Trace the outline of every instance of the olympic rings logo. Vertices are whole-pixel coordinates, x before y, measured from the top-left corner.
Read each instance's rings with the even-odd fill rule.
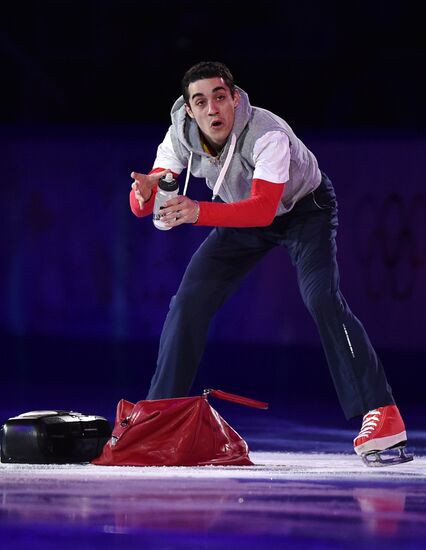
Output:
[[[380,202],[373,194],[367,194],[363,196],[355,210],[355,219],[354,246],[355,254],[362,267],[362,272],[367,293],[371,298],[376,300],[386,296],[399,300],[406,300],[412,296],[417,284],[425,284],[420,274],[426,262],[426,196],[421,193],[415,195],[409,200],[396,193],[392,193]]]

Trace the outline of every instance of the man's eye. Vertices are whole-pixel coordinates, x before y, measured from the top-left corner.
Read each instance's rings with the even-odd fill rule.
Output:
[[[225,95],[219,95],[221,96],[217,96],[217,100],[220,101],[224,99],[225,99]]]

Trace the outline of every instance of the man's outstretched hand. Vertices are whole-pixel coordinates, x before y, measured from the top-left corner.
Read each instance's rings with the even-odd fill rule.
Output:
[[[131,177],[135,180],[134,181],[131,186],[135,193],[135,197],[139,203],[139,206],[142,210],[144,202],[148,201],[151,197],[153,188],[158,184],[160,178],[171,170],[164,170],[164,171],[152,173],[147,175],[134,172],[131,173]]]

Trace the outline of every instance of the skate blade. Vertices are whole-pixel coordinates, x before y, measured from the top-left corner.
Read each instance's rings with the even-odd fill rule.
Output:
[[[369,467],[381,467],[405,463],[413,460],[413,455],[406,453],[405,447],[397,447],[395,448],[389,449],[382,451],[372,451],[372,452],[363,454],[361,457],[365,465]],[[395,454],[396,451],[399,454]]]

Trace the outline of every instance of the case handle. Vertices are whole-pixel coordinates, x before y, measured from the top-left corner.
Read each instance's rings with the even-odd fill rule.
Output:
[[[207,397],[209,395],[221,399],[240,404],[247,406],[265,410],[268,409],[268,403],[237,395],[219,390],[213,389],[204,389],[203,395]]]

